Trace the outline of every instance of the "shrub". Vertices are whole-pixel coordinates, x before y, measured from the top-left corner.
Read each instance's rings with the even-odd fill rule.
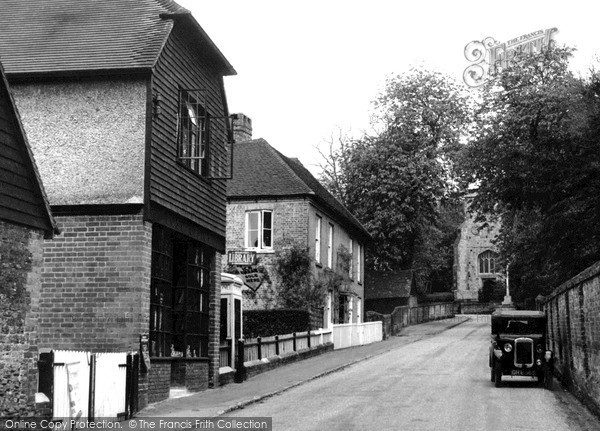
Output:
[[[264,337],[289,334],[295,332],[302,332],[315,328],[311,328],[311,315],[309,310],[305,309],[271,309],[269,310],[244,310],[243,315],[243,323],[244,337],[249,338],[254,338],[259,336]]]

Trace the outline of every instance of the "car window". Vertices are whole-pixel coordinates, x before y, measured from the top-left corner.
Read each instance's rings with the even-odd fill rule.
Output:
[[[512,334],[523,334],[540,333],[544,332],[544,322],[538,319],[534,319],[528,320],[520,319],[518,320],[508,320],[504,332]]]

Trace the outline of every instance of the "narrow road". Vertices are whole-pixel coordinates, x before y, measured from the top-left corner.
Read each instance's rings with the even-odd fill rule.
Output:
[[[512,383],[496,389],[491,381],[488,364],[489,322],[473,320],[435,336],[407,345],[322,378],[228,415],[238,417],[273,416],[273,430],[538,430],[575,431],[600,430],[600,422],[590,414],[569,394],[563,391],[557,382],[552,392],[530,383]]]

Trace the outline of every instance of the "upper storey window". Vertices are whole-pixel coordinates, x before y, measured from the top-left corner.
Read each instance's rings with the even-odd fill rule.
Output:
[[[178,144],[178,160],[191,170],[201,176],[208,177],[209,129],[208,115],[204,107],[199,101],[199,91],[187,90],[180,90]]]

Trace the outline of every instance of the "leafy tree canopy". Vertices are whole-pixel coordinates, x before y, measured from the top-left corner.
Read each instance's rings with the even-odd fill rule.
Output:
[[[492,78],[483,88],[480,108],[477,113],[475,137],[465,148],[460,159],[461,170],[465,183],[475,183],[479,187],[472,207],[480,213],[496,215],[502,223],[499,245],[503,256],[510,266],[511,280],[520,299],[536,297],[539,293],[545,294],[600,258],[600,225],[597,221],[600,211],[600,82],[598,72],[587,78],[576,78],[568,69],[572,49],[564,47],[551,47],[541,52],[521,55],[507,68]]]
[[[450,204],[452,195],[456,190],[454,178],[456,156],[469,122],[469,105],[463,88],[442,74],[415,68],[408,73],[390,78],[375,103],[376,132],[354,140],[341,138],[338,146],[331,143],[324,159],[322,181],[356,216],[375,238],[366,255],[367,268],[377,270],[417,269],[426,283],[432,282],[433,274],[452,267],[451,245],[457,224],[458,208]],[[448,276],[444,287],[449,290],[452,279]]]

